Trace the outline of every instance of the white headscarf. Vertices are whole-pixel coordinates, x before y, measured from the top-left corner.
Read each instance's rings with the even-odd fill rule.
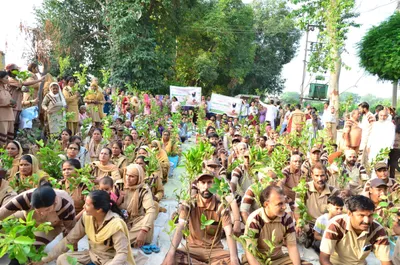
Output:
[[[55,98],[58,96],[52,92],[51,88],[53,85],[57,85],[59,89],[59,93],[57,94],[59,94],[61,98],[62,104],[66,109],[67,105],[67,104],[61,89],[60,88],[59,84],[56,82],[52,82],[49,87],[49,94],[54,98]]]

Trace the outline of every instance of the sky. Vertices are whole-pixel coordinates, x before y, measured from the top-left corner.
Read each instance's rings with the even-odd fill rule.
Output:
[[[397,0],[356,0],[356,7],[360,15],[356,20],[357,23],[361,24],[361,28],[352,28],[349,33],[346,43],[346,53],[342,56],[343,62],[351,68],[350,70],[342,69],[339,87],[340,93],[345,91],[356,93],[361,95],[372,94],[381,97],[391,97],[392,90],[391,89],[392,85],[388,82],[380,82],[377,77],[371,76],[359,67],[359,61],[357,56],[356,45],[368,29],[386,19],[394,12]],[[0,37],[0,51],[6,52],[6,64],[13,62],[26,69],[26,61],[21,57],[27,42],[20,33],[19,26],[21,22],[26,25],[30,25],[34,26],[34,18],[33,9],[41,4],[43,0],[14,0],[2,2],[2,9],[7,11],[0,16],[0,25],[8,25],[3,28]],[[282,74],[286,81],[284,91],[295,91],[300,92],[302,77],[303,61],[305,45],[305,33],[300,41],[300,46],[296,56],[293,60],[284,67]],[[307,84],[313,81],[313,76],[307,75],[305,83]],[[310,34],[309,41],[315,41],[317,36]]]

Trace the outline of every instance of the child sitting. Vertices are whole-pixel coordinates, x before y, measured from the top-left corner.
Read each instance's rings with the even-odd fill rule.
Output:
[[[330,219],[338,215],[342,214],[344,203],[343,199],[337,196],[332,196],[328,198],[328,212],[321,216],[316,219],[316,222],[314,228],[314,240],[315,238],[313,245],[312,245],[315,251],[319,254],[320,252],[320,246],[322,238],[322,237]]]
[[[99,190],[102,190],[108,192],[110,196],[110,199],[114,201],[118,206],[118,202],[119,196],[116,194],[120,194],[119,193],[117,189],[114,185],[113,180],[111,177],[106,176],[102,178],[101,177],[99,184]]]

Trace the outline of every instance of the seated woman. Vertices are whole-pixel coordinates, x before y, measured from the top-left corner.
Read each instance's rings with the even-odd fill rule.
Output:
[[[75,224],[75,210],[72,198],[71,198],[66,191],[53,189],[49,183],[42,179],[38,188],[29,190],[22,193],[13,198],[7,203],[0,208],[0,221],[12,215],[18,218],[25,218],[29,211],[34,210],[33,219],[35,219],[37,225],[41,224],[49,221],[54,229],[47,233],[43,232],[35,232],[36,242],[33,244],[39,247],[48,244],[62,232],[68,234]]]
[[[156,153],[157,158],[160,164],[162,171],[162,173],[163,183],[167,182],[170,168],[170,162],[168,158],[167,152],[165,150],[161,148],[161,144],[159,141],[153,140],[151,143],[151,147]]]
[[[98,128],[95,128],[93,131],[90,141],[86,148],[89,152],[90,159],[92,162],[97,161],[99,160],[99,156],[102,146],[101,141],[102,143],[102,130]]]
[[[112,155],[111,160],[113,164],[117,166],[121,175],[122,175],[123,172],[125,168],[128,164],[127,158],[123,155],[122,150],[122,143],[118,141],[114,141],[110,146],[112,151]]]
[[[72,131],[69,129],[63,129],[60,136],[60,141],[59,141],[61,148],[62,151],[66,150],[66,147],[67,149],[69,143],[69,139],[70,139],[72,135]]]
[[[44,257],[41,262],[35,264],[40,265],[57,259],[57,265],[70,265],[68,257],[76,258],[79,264],[88,264],[93,263],[97,265],[113,264],[117,265],[135,265],[135,263],[130,245],[129,234],[127,226],[122,218],[122,214],[107,192],[100,190],[96,190],[89,193],[85,201],[85,212],[82,217],[68,235],[51,250],[47,257]],[[81,251],[65,254],[68,250],[68,245],[76,243],[86,235],[88,236],[89,246],[88,250]]]
[[[85,202],[85,197],[82,193],[87,187],[82,183],[77,184],[79,185],[74,185],[73,178],[77,177],[77,173],[76,169],[81,169],[81,163],[76,159],[68,159],[62,163],[62,172],[63,178],[61,182],[65,188],[64,190],[68,192],[72,199],[74,203],[75,210],[77,215],[83,210],[84,200]]]
[[[6,146],[7,155],[14,159],[13,160],[12,168],[9,169],[7,173],[7,178],[13,178],[15,175],[19,170],[19,166],[20,158],[22,157],[23,151],[21,144],[17,141],[10,141]]]
[[[91,164],[92,170],[92,175],[95,179],[95,183],[97,184],[99,180],[105,176],[108,176],[112,178],[114,182],[118,183],[118,180],[121,180],[121,176],[118,167],[111,162],[111,156],[112,152],[109,148],[105,147],[105,148],[101,149],[99,156],[99,161],[94,162]]]
[[[150,243],[152,239],[155,217],[155,208],[152,194],[148,185],[144,183],[145,175],[143,168],[139,165],[135,164],[131,164],[126,169],[126,173],[124,177],[124,185],[122,193],[121,191],[122,202],[119,208],[126,210],[128,213],[128,218],[127,222],[129,230],[130,243],[136,248],[140,248],[146,243]]]
[[[19,165],[19,170],[12,179],[10,177],[10,185],[16,192],[20,193],[26,190],[37,186],[40,179],[47,178],[50,176],[47,173],[39,169],[39,163],[36,157],[32,155],[28,154],[21,157]],[[35,173],[38,178],[38,183],[32,183],[33,179],[29,180]]]
[[[74,158],[79,160],[81,164],[81,167],[83,167],[87,164],[91,164],[89,163],[91,162],[89,153],[86,148],[82,145],[82,141],[81,137],[77,136],[72,136],[70,139],[70,143],[74,143],[78,145],[79,147],[79,151],[76,157],[68,157],[70,158]]]
[[[139,137],[138,133],[136,129],[131,129],[131,134],[133,142],[133,144],[137,147],[141,146],[142,144],[142,142],[140,138]]]
[[[123,149],[124,154],[127,158],[128,164],[132,163],[134,160],[134,155],[135,157],[134,151],[135,153],[136,146],[133,142],[133,137],[130,135],[125,135],[124,137],[123,146],[122,151]]]
[[[9,182],[5,179],[6,175],[6,171],[4,169],[0,168],[0,207],[4,205],[10,201],[13,197],[17,196],[17,193],[9,186]]]

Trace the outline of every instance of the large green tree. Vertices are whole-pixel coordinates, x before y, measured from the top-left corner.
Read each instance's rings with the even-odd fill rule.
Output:
[[[371,28],[365,35],[358,46],[358,54],[360,58],[360,64],[370,74],[378,76],[380,79],[393,82],[392,106],[396,107],[397,101],[397,85],[400,78],[400,12],[396,11],[393,15],[379,25]]]
[[[292,0],[290,1],[297,6],[295,12],[298,16],[298,20],[300,28],[307,31],[312,27],[317,28],[318,32],[317,45],[315,45],[308,62],[308,70],[315,73],[329,71],[330,75],[329,85],[330,89],[330,96],[331,104],[337,109],[339,109],[339,81],[342,64],[342,60],[341,55],[344,49],[345,45],[346,36],[351,26],[358,26],[353,22],[353,18],[357,15],[354,12],[355,0]]]

